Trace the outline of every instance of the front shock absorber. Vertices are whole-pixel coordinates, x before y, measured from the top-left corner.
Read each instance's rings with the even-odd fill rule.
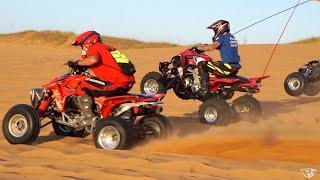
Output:
[[[47,111],[48,108],[51,103],[51,98],[48,97],[46,98],[40,102],[38,103],[40,103],[36,110],[37,110],[38,115],[40,118],[44,116],[46,111]]]

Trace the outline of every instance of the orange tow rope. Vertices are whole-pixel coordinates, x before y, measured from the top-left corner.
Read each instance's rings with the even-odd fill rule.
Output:
[[[299,5],[301,0],[298,0],[297,4],[296,5],[293,10],[293,11],[290,16],[288,20],[285,25],[284,29],[283,29],[277,42],[276,45],[275,45],[270,57],[267,63],[263,72],[263,77],[266,73],[266,72],[268,69],[273,58],[277,48],[278,48],[280,42],[290,22],[296,10]]]

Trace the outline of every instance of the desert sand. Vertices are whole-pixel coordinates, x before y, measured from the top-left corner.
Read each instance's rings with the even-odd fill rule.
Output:
[[[255,95],[262,103],[264,113],[262,118],[256,123],[245,121],[230,125],[226,127],[217,127],[202,125],[198,122],[197,112],[200,102],[179,100],[171,91],[164,101],[164,114],[171,120],[175,131],[173,135],[167,140],[142,143],[127,151],[104,151],[95,148],[91,136],[84,138],[60,137],[53,134],[50,126],[42,129],[40,136],[33,145],[8,145],[1,132],[0,139],[0,179],[138,179],[304,179],[299,169],[309,167],[320,169],[320,116],[319,112],[320,102],[320,97],[305,97],[295,98],[287,96],[283,89],[283,81],[287,74],[297,70],[299,66],[312,59],[320,58],[319,44],[280,45],[268,72],[272,76],[264,81],[261,93]],[[18,103],[29,103],[29,90],[34,87],[38,87],[52,78],[66,72],[68,68],[63,65],[68,59],[78,59],[81,50],[76,48],[48,47],[42,47],[38,45],[28,45],[14,44],[0,41],[0,100],[0,122],[10,107]],[[136,77],[137,83],[131,92],[139,92],[139,85],[141,77],[147,72],[157,70],[158,62],[162,60],[167,60],[185,48],[183,47],[171,48],[137,49],[123,50],[136,65],[137,71]],[[261,75],[273,45],[242,45],[240,49],[243,67],[240,74],[246,76]],[[210,54],[217,58],[219,53],[215,52]],[[320,179],[319,173],[312,179]]]

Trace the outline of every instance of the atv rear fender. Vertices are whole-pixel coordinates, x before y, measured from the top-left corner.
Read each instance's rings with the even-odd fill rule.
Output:
[[[265,76],[261,76],[248,78],[249,82],[241,83],[240,82],[239,87],[250,91],[251,92],[255,93],[259,92],[261,86],[261,82],[262,80],[267,78],[271,76],[267,75],[263,75]]]

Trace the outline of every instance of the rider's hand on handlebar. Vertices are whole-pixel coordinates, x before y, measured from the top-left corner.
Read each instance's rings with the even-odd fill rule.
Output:
[[[195,46],[190,49],[196,53],[201,54],[205,52],[200,50]]]
[[[79,66],[79,61],[77,60],[78,61],[73,61],[71,60],[67,62],[67,65],[70,67],[74,67],[72,68],[77,67]]]

